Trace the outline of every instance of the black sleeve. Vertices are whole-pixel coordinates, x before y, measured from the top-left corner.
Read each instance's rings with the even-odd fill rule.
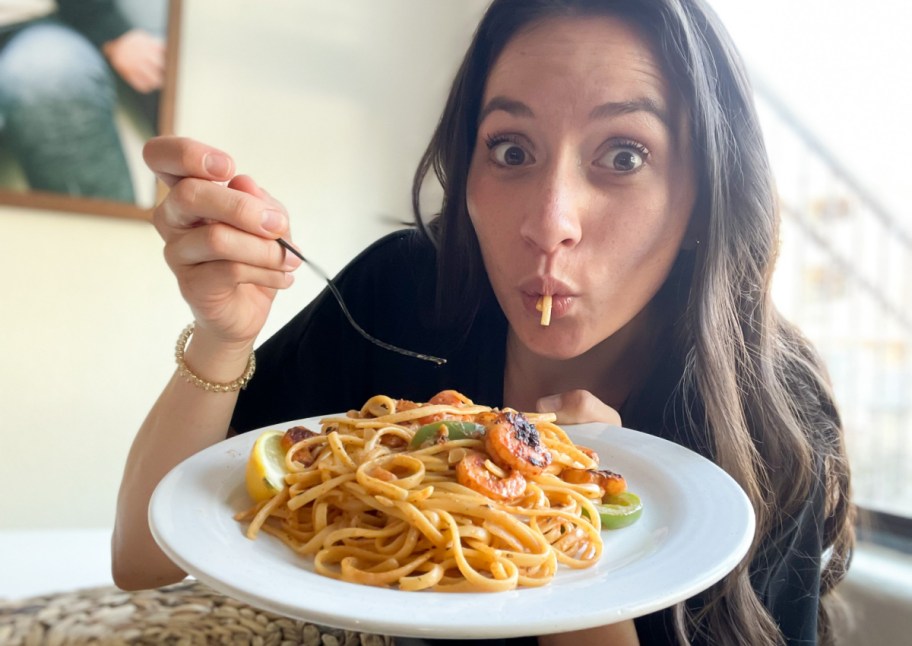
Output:
[[[83,34],[99,48],[105,43],[117,38],[130,30],[131,26],[118,8],[113,0],[58,0],[57,4],[61,18]]]
[[[288,420],[342,412],[359,406],[376,393],[425,402],[451,379],[449,367],[440,368],[431,363],[379,348],[361,336],[347,320],[328,288],[280,330],[256,350],[257,370],[248,387],[241,393],[233,415],[232,429],[241,432]],[[334,280],[355,321],[372,336],[403,348],[433,355],[440,349],[440,339],[435,335],[429,313],[433,302],[434,282],[433,249],[413,231],[393,233],[373,244],[348,265]]]

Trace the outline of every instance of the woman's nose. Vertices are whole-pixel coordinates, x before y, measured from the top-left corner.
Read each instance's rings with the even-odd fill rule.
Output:
[[[539,249],[546,254],[553,254],[562,247],[571,248],[577,244],[581,237],[581,222],[583,214],[587,209],[589,197],[584,176],[576,162],[567,160],[560,163],[555,163],[540,179],[534,192],[533,200],[527,206],[527,211],[520,226],[520,234],[527,243]]]

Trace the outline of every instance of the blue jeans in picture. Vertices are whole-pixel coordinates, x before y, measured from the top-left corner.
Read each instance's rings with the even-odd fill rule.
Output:
[[[117,99],[115,77],[100,51],[81,34],[52,17],[17,26],[0,33],[0,145],[7,147],[20,164],[31,189],[85,197],[101,198],[133,203],[135,199],[130,173],[113,117]]]

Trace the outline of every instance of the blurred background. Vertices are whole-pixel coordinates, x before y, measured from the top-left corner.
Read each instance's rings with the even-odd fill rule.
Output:
[[[912,9],[902,1],[771,0],[761,3],[713,1],[744,55],[754,82],[781,195],[783,218],[781,261],[775,278],[776,301],[816,344],[829,366],[847,429],[858,503],[875,512],[881,529],[868,537],[891,550],[883,559],[857,561],[890,580],[911,536],[912,482],[905,476],[912,452],[912,214],[909,207],[912,96],[907,65],[912,58]],[[294,0],[195,0],[182,4],[174,131],[221,147],[289,209],[296,239],[306,256],[333,274],[358,251],[410,216],[410,178],[437,120],[449,83],[486,0],[355,0],[301,3]],[[0,394],[0,599],[107,581],[107,545],[122,466],[134,432],[173,371],[173,343],[190,316],[161,257],[161,241],[150,225],[136,220],[0,206],[0,275],[3,280]],[[279,296],[262,338],[277,329],[315,295],[323,283],[304,269],[293,288]],[[76,570],[69,580],[56,565],[63,561]]]

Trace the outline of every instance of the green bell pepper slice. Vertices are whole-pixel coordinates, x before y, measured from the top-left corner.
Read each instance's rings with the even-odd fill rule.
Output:
[[[442,426],[446,428],[447,435],[450,440],[467,439],[472,439],[481,436],[484,432],[484,426],[473,422],[448,420],[429,423],[419,428],[413,437],[409,445],[409,449],[416,449],[429,440],[436,437]]]
[[[595,505],[600,517],[602,529],[618,529],[629,526],[635,522],[642,516],[643,506],[639,496],[630,492],[624,492],[605,497],[601,503]]]

